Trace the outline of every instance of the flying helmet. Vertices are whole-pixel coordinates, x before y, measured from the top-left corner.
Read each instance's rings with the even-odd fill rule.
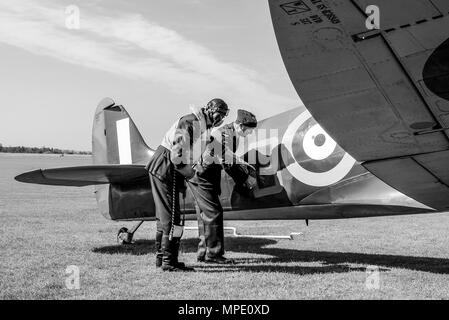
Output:
[[[205,110],[206,115],[208,116],[214,128],[222,124],[224,119],[229,113],[229,108],[227,104],[221,99],[216,98],[212,100],[206,105]]]

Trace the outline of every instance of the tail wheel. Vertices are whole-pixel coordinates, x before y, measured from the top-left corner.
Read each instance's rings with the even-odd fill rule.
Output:
[[[133,234],[129,232],[127,228],[123,227],[118,231],[117,238],[117,242],[121,245],[123,245],[132,244]]]

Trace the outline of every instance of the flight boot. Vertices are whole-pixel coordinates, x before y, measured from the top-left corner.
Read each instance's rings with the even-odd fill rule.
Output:
[[[180,248],[181,238],[175,238],[173,239],[174,245],[174,258],[175,264],[178,268],[182,268],[186,271],[194,271],[194,269],[190,267],[187,267],[183,262],[179,262],[178,260]]]
[[[233,264],[235,263],[234,260],[223,257],[225,256],[220,256],[210,257],[206,256],[203,262],[213,264],[222,264],[220,265],[229,264]]]
[[[162,250],[162,242],[163,232],[161,231],[157,231],[156,234],[156,238],[155,242],[156,248],[156,267],[158,268],[162,266],[163,251]]]
[[[165,271],[176,272],[185,272],[194,271],[193,268],[188,267],[183,263],[178,262],[178,255],[180,242],[180,238],[174,238],[170,241],[168,235],[163,235],[162,240],[162,251],[163,253],[161,270]]]
[[[197,261],[200,262],[204,262],[206,257],[207,250],[206,241],[204,235],[200,235],[200,241],[198,245],[197,256]]]

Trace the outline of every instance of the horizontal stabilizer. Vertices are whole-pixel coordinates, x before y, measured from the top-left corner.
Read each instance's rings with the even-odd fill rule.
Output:
[[[25,173],[15,177],[16,180],[21,182],[47,185],[64,186],[75,186],[80,187],[84,186],[105,184],[114,183],[116,184],[127,183],[138,180],[147,178],[147,172],[144,165],[96,165],[92,166],[83,166],[62,168],[50,169],[41,169]]]

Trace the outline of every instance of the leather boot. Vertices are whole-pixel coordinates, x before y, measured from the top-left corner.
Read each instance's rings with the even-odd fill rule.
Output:
[[[204,235],[200,235],[199,238],[200,240],[198,244],[197,257],[197,261],[200,262],[204,262],[205,260],[207,250],[206,241]]]
[[[204,262],[207,250],[207,248],[205,236],[205,227],[201,213],[201,211],[197,204],[195,204],[198,226],[198,232],[199,240],[197,254],[197,261],[200,262]]]
[[[162,242],[163,232],[161,231],[157,231],[156,234],[156,238],[155,242],[156,246],[156,266],[157,268],[162,266],[162,259],[163,255],[162,248]]]
[[[164,271],[173,271],[177,272],[182,271],[194,271],[194,269],[187,267],[183,264],[181,264],[177,261],[178,257],[179,243],[179,239],[175,238],[170,241],[168,235],[163,235],[162,240],[162,253],[163,251],[162,265],[161,269]]]
[[[179,254],[180,245],[181,241],[181,238],[175,238],[173,239],[174,245],[173,243],[174,249],[174,262],[177,267],[182,269],[185,271],[194,271],[194,269],[190,267],[187,267],[183,262],[179,262],[178,258]]]
[[[232,259],[228,259],[223,256],[218,256],[216,257],[206,257],[204,261],[204,262],[208,263],[217,264],[234,264],[234,262]]]

